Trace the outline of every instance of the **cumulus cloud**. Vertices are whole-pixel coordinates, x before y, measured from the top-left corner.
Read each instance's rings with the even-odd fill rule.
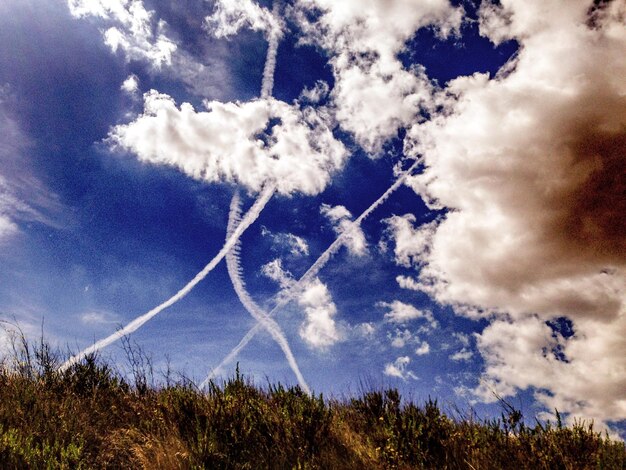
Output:
[[[433,106],[433,86],[421,67],[406,69],[397,57],[407,41],[419,28],[433,26],[443,37],[458,29],[462,19],[462,10],[451,6],[447,0],[437,0],[426,2],[415,0],[373,0],[365,2],[353,0],[339,2],[328,0],[299,0],[291,10],[292,15],[304,31],[303,41],[318,43],[330,53],[335,80],[331,96],[337,107],[337,118],[344,129],[350,131],[362,147],[375,155],[379,153],[384,142],[395,135],[399,129],[414,121],[421,111],[429,109]],[[310,11],[319,11],[315,21],[311,22]]]
[[[133,74],[132,74],[122,83],[121,88],[122,90],[131,95],[134,95],[139,89],[139,81],[137,76]]]
[[[240,30],[245,28],[257,31],[269,32],[274,34],[278,33],[283,29],[280,20],[272,12],[256,3],[251,0],[216,0],[213,13],[205,18],[205,23],[208,30],[217,37],[228,37],[237,34]],[[281,0],[274,0],[278,4]]]
[[[310,346],[317,349],[325,349],[342,340],[342,338],[335,321],[333,317],[337,314],[337,309],[334,303],[326,285],[322,283],[319,279],[316,279],[308,285],[298,299],[298,304],[304,308],[306,318],[300,329],[300,337]]]
[[[300,336],[310,347],[320,350],[325,350],[329,347],[344,339],[334,318],[338,311],[327,286],[316,277],[304,287],[297,297],[298,305],[304,309],[305,317],[299,331]],[[291,274],[283,268],[280,259],[276,259],[262,266],[262,273],[279,284],[282,290],[278,297],[280,302],[281,295],[290,296],[294,294],[288,290],[293,289],[296,282]],[[366,336],[371,335],[374,330],[363,323],[362,334]]]
[[[386,322],[400,324],[405,324],[413,320],[422,319],[426,321],[431,329],[433,328],[437,328],[438,324],[431,311],[418,309],[411,305],[397,300],[390,303],[384,302],[379,302],[377,306],[388,309],[388,311],[384,316]]]
[[[344,234],[344,244],[352,255],[357,256],[362,256],[366,254],[367,250],[367,243],[362,227],[354,225],[352,214],[345,207],[340,205],[336,206],[330,206],[326,204],[322,204],[320,208],[320,213],[328,219],[332,223],[334,231],[338,235]]]
[[[610,420],[621,420],[626,414],[626,400],[623,393],[626,388],[626,376],[622,373],[626,368],[626,345],[623,334],[626,328],[626,321],[622,316],[617,322],[607,325],[587,319],[579,320],[575,335],[567,338],[537,316],[530,316],[520,320],[503,319],[493,322],[477,339],[477,345],[486,362],[486,367],[483,382],[477,391],[485,400],[494,401],[493,390],[503,396],[511,395],[518,389],[534,388],[536,398],[550,410],[556,409],[570,413],[570,421],[576,418],[594,419],[598,423]]]
[[[423,340],[415,351],[415,355],[421,356],[426,355],[430,353],[430,344]]]
[[[394,242],[394,250],[395,260],[398,265],[408,267],[423,264],[427,258],[435,231],[437,226],[437,222],[432,222],[415,228],[416,218],[414,215],[409,213],[402,216],[393,216],[382,221],[387,225],[387,234]]]
[[[383,373],[388,376],[398,378],[406,381],[406,380],[410,379],[417,380],[417,376],[407,368],[411,361],[411,359],[407,356],[403,356],[397,358],[394,362],[388,363],[385,366]]]
[[[529,386],[550,391],[538,397],[548,406],[600,420],[626,419],[624,375],[626,339],[615,332],[624,331],[626,280],[626,159],[626,83],[621,77],[626,76],[626,28],[623,2],[602,2],[595,6],[586,0],[503,0],[497,4],[483,1],[480,14],[480,31],[496,43],[514,37],[520,44],[519,54],[493,78],[479,73],[452,81],[447,88],[443,111],[428,122],[416,123],[406,135],[405,152],[424,156],[425,172],[406,180],[434,209],[448,208],[447,214],[435,227],[413,228],[414,219],[393,220],[391,226],[396,238],[398,264],[419,268],[419,275],[399,277],[400,286],[425,291],[442,303],[453,305],[459,312],[476,317],[499,318],[478,337],[478,346],[486,362],[485,381],[494,380],[504,396]],[[560,316],[572,319],[577,335],[562,346],[570,361],[557,360],[548,353],[554,340],[545,322]],[[586,384],[592,375],[595,392]]]
[[[205,102],[206,110],[198,112],[188,103],[183,103],[179,109],[172,98],[152,90],[144,95],[145,105],[144,113],[131,123],[117,126],[111,131],[109,140],[112,144],[135,153],[142,161],[173,166],[193,178],[209,182],[225,181],[238,183],[253,191],[258,191],[268,183],[276,184],[278,192],[288,195],[297,192],[313,196],[322,191],[330,181],[331,175],[343,165],[348,154],[343,144],[335,139],[324,115],[310,107],[300,108],[271,98],[242,103]]]

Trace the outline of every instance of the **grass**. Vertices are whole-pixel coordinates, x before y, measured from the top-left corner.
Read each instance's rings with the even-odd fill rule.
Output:
[[[55,370],[61,360],[43,341],[33,346],[20,335],[14,337],[12,353],[3,359],[0,371],[0,469],[88,469],[111,468],[180,469],[507,469],[626,469],[626,449],[623,442],[613,440],[593,430],[592,424],[578,423],[568,428],[561,423],[527,426],[520,412],[506,405],[501,419],[485,421],[474,418],[451,418],[442,413],[436,401],[431,400],[421,405],[403,402],[397,390],[370,391],[350,400],[329,400],[321,396],[309,396],[297,387],[286,388],[280,385],[257,387],[239,373],[221,384],[212,383],[203,394],[188,380],[153,385],[150,361],[127,342],[125,346],[131,365],[131,379],[127,378],[93,354],[61,374]]]

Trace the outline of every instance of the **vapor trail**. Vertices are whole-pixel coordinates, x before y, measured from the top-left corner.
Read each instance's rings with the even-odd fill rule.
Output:
[[[337,238],[314,263],[296,283],[288,288],[284,296],[279,295],[276,305],[267,315],[271,317],[282,308],[302,292],[304,286],[305,286],[316,277],[319,272],[343,244],[345,240],[355,228],[359,226],[369,215],[381,205],[403,184],[405,180],[421,162],[421,160],[416,160],[409,169],[403,172],[391,186],[371,205],[356,219],[348,229],[340,234]],[[230,363],[258,332],[261,328],[262,324],[258,323],[252,327],[239,343],[221,362],[207,377],[202,383],[200,388],[204,388],[208,382],[216,376],[226,364]]]
[[[276,60],[279,41],[282,36],[282,31],[280,26],[279,17],[282,0],[274,0],[272,14],[276,21],[276,25],[272,25],[269,35],[270,35],[268,49],[263,74],[261,90],[261,98],[266,98],[271,97],[274,83],[274,73],[276,65]]]
[[[310,390],[306,382],[299,369],[299,367],[287,341],[279,325],[263,310],[256,304],[245,289],[245,285],[242,279],[238,253],[241,241],[239,240],[226,255],[226,263],[229,275],[238,298],[246,309],[256,321],[266,329],[281,348],[284,353],[286,358],[300,385],[306,393],[310,394]],[[230,210],[227,233],[227,238],[237,225],[240,214],[240,200],[238,191],[233,197]]]
[[[111,344],[126,335],[135,331],[152,318],[165,309],[171,306],[183,298],[201,281],[212,271],[236,243],[245,230],[257,219],[263,209],[274,193],[275,189],[275,185],[270,185],[265,187],[253,205],[230,235],[222,248],[214,258],[187,284],[173,296],[169,299],[146,313],[138,317],[121,329],[80,352],[69,359],[59,367],[59,371],[63,371],[82,359],[86,356],[99,350]]]

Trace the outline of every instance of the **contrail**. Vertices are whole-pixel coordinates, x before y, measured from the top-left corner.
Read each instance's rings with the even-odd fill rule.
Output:
[[[276,65],[276,60],[279,41],[282,36],[282,32],[279,21],[279,17],[282,0],[274,0],[272,14],[276,22],[276,26],[272,25],[269,35],[270,35],[268,49],[263,74],[261,90],[261,98],[266,98],[271,97],[274,83],[274,73]]]
[[[241,277],[241,269],[239,261],[238,253],[241,241],[239,240],[226,255],[226,263],[229,275],[236,293],[242,304],[255,320],[266,329],[282,349],[289,364],[303,390],[310,395],[310,390],[306,382],[299,369],[299,367],[287,341],[279,325],[263,310],[257,305],[247,292],[243,281]],[[227,240],[231,232],[237,226],[240,213],[240,200],[238,191],[233,197],[230,210],[227,233]]]
[[[265,206],[271,198],[275,191],[275,186],[273,184],[265,187],[253,205],[227,240],[222,248],[214,258],[187,284],[173,296],[169,299],[146,313],[138,317],[123,328],[80,352],[69,359],[58,368],[61,373],[86,356],[99,350],[111,344],[126,335],[135,331],[152,318],[165,309],[171,306],[183,298],[201,281],[212,271],[236,243],[245,230],[256,220]]]
[[[268,316],[271,317],[278,311],[296,297],[308,283],[316,277],[319,272],[342,245],[347,236],[357,227],[375,210],[388,199],[391,194],[396,191],[419,164],[422,160],[416,160],[411,167],[401,174],[393,184],[371,205],[355,220],[350,228],[339,235],[337,238],[294,285],[290,287],[284,296],[279,296],[276,306],[269,312]],[[239,343],[206,378],[199,388],[204,388],[208,382],[216,376],[226,364],[230,363],[258,332],[261,328],[261,324],[259,323],[252,327]]]

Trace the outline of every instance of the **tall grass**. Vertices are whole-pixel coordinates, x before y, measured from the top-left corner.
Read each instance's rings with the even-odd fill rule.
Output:
[[[561,423],[527,426],[518,410],[505,408],[501,419],[486,421],[473,418],[451,418],[442,413],[436,401],[430,400],[423,404],[404,403],[396,390],[363,392],[359,398],[332,400],[306,394],[298,387],[256,386],[239,373],[221,384],[211,383],[207,393],[200,393],[190,381],[184,379],[155,386],[150,361],[127,342],[124,346],[131,365],[130,379],[92,354],[62,373],[56,371],[61,359],[42,341],[34,345],[18,334],[13,341],[12,352],[3,359],[0,371],[0,468],[13,469],[137,468],[154,469],[443,469],[626,469],[626,450],[624,444],[594,431],[591,424],[578,423],[568,428]]]

